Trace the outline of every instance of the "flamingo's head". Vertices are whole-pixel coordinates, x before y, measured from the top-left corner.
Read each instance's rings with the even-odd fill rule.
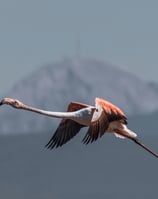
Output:
[[[22,108],[23,106],[23,102],[22,104],[19,100],[10,98],[5,98],[1,100],[0,105],[0,106],[5,104],[10,105],[15,108]]]

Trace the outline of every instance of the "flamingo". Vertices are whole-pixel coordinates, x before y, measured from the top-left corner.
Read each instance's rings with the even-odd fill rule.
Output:
[[[77,102],[72,102],[68,105],[67,112],[56,112],[48,111],[36,108],[26,105],[20,101],[16,99],[8,98],[4,98],[0,103],[0,105],[5,105],[3,104],[11,105],[13,108],[22,109],[33,112],[51,117],[62,118],[60,123],[54,134],[46,145],[47,148],[51,149],[55,148],[60,147],[66,143],[71,139],[79,132],[81,128],[85,127],[89,127],[87,132],[82,141],[85,144],[91,143],[97,140],[98,138],[103,136],[106,132],[113,133],[116,137],[121,138],[127,138],[133,141],[153,155],[158,158],[158,154],[154,152],[149,148],[144,145],[137,137],[136,133],[127,128],[127,117],[122,110],[108,101],[100,98],[95,98],[95,106],[93,106]]]

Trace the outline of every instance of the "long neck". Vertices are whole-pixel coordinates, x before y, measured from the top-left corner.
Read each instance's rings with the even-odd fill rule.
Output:
[[[33,112],[40,114],[45,115],[50,117],[61,118],[73,119],[77,117],[77,116],[76,112],[56,112],[48,111],[32,107],[25,105],[24,105],[20,108],[22,109]]]

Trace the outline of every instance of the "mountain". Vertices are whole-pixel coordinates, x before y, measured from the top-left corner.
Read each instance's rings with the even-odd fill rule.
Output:
[[[109,100],[121,108],[129,115],[138,115],[152,112],[158,109],[158,93],[155,88],[131,74],[111,64],[101,61],[93,59],[67,59],[43,66],[38,70],[29,76],[14,85],[12,89],[3,97],[8,97],[17,98],[27,104],[33,106],[48,110],[59,111],[65,111],[69,102],[74,101],[81,101],[79,102],[94,104],[94,100],[96,96]],[[10,107],[3,106],[0,111],[0,133],[35,132],[50,131],[51,128],[59,122],[59,120],[45,117],[37,114],[24,111],[14,110]]]

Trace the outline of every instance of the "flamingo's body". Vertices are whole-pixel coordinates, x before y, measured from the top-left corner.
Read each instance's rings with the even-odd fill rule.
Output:
[[[139,145],[158,158],[158,154],[157,154],[152,151],[139,141],[138,141],[136,133],[133,132],[127,128],[127,118],[121,109],[117,107],[111,103],[105,100],[98,98],[95,99],[95,106],[91,106],[89,105],[76,102],[71,102],[68,107],[67,112],[55,112],[47,111],[28,106],[19,101],[15,99],[8,98],[4,98],[0,103],[0,105],[8,104],[16,108],[22,109],[30,111],[49,116],[50,117],[62,118],[62,119],[57,129],[52,137],[46,146],[51,149],[55,147],[59,147],[66,143],[76,135],[82,127],[90,126],[84,138],[82,143],[87,144],[96,140],[100,137],[107,132],[114,133],[116,137],[123,138],[128,138],[132,140]]]

